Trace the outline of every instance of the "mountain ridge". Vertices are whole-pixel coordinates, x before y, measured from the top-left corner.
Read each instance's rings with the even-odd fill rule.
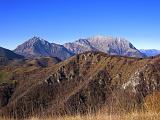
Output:
[[[4,57],[8,59],[9,60],[15,59],[19,59],[24,58],[23,56],[19,55],[8,49],[1,47],[0,48],[0,57]]]
[[[61,45],[53,43],[50,43],[47,41],[38,37],[34,37],[30,39],[17,47],[14,51],[15,52],[18,54],[23,55],[27,57],[57,57],[62,60],[64,60],[71,56],[75,55],[72,53],[64,47]]]
[[[64,60],[76,54],[79,54],[88,51],[99,51],[104,52],[108,54],[113,55],[126,56],[144,58],[142,57],[153,56],[157,55],[155,52],[156,50],[148,55],[147,54],[144,50],[138,50],[132,43],[127,40],[123,38],[117,37],[105,36],[97,35],[99,36],[94,36],[86,38],[81,38],[77,40],[74,42],[64,43],[66,44],[60,45],[55,43],[51,43],[39,37],[34,37],[30,39],[18,46],[17,47],[14,51],[16,53],[22,55],[26,57],[57,57],[61,59],[62,60]]]
[[[6,65],[11,61],[20,59],[24,59],[24,56],[17,54],[12,51],[5,48],[0,47],[0,66]]]
[[[128,41],[126,39],[120,38],[116,38],[104,36],[95,36],[93,37],[92,37],[84,39],[80,39],[74,42],[70,43],[65,43],[64,46],[71,51],[77,54],[82,53],[88,51],[101,51],[107,53],[111,55],[120,55],[124,56],[139,57],[145,57],[145,55],[143,54],[137,49]]]
[[[149,57],[151,56],[155,56],[160,54],[160,50],[154,49],[140,49],[141,52],[145,54]]]

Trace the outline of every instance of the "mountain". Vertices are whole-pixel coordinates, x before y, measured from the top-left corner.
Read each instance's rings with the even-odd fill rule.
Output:
[[[10,50],[0,47],[0,66],[8,64],[10,61],[19,59],[23,59],[24,57],[15,53]]]
[[[0,47],[0,55],[1,59],[2,57],[7,59],[10,60],[16,59],[20,59],[24,58],[24,57],[15,53],[10,50]]]
[[[141,49],[141,51],[140,49],[141,53],[145,54],[149,57],[150,56],[155,56],[160,54],[160,50],[152,49]]]
[[[15,52],[18,54],[23,55],[27,57],[57,57],[62,60],[64,60],[68,58],[69,57],[73,56],[74,54],[61,45],[56,44],[52,43],[50,43],[38,37],[34,37],[30,39],[24,43],[18,46],[14,51]]]
[[[88,39],[80,39],[72,43],[68,43],[64,44],[64,48],[65,47],[76,54],[78,54],[88,51],[98,51],[98,49],[96,49]]]
[[[102,36],[94,36],[96,37],[92,37],[85,39],[80,39],[72,43],[67,43],[63,45],[59,45],[54,43],[50,43],[38,37],[34,37],[30,39],[24,43],[18,46],[14,51],[16,53],[22,55],[26,57],[57,57],[61,59],[62,60],[64,60],[76,54],[82,53],[88,51],[99,51],[104,52],[111,55],[129,56],[134,57],[145,57],[145,55],[135,48],[130,42],[126,40],[121,38],[117,38]]]
[[[147,111],[148,109],[145,102],[147,97],[160,90],[160,85],[159,81],[160,77],[160,57],[158,56],[150,58],[137,58],[117,56],[111,56],[101,52],[95,52],[86,52],[72,57],[66,60],[52,66],[46,68],[36,69],[28,71],[24,71],[24,70],[28,69],[27,67],[23,70],[19,70],[19,68],[17,68],[15,73],[15,68],[9,69],[7,66],[6,71],[10,70],[10,78],[8,84],[4,84],[0,86],[0,114],[16,118],[23,118],[32,116],[36,116],[61,115],[70,115],[94,113],[106,110],[106,113],[113,114],[118,112],[122,112],[126,113],[134,110],[138,111],[142,109]],[[3,73],[5,72],[3,69]],[[142,108],[146,107],[145,109]]]
[[[65,47],[71,51],[77,54],[82,53],[88,51],[99,51],[107,53],[111,55],[129,56],[134,57],[145,57],[145,55],[143,54],[137,49],[128,41],[124,39],[120,38],[116,38],[103,36],[94,36],[96,37],[92,37],[85,39],[80,39],[72,43],[68,43],[64,44],[64,48]]]

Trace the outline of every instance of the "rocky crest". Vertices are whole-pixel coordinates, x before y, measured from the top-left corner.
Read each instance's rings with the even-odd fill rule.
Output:
[[[20,45],[13,51],[17,53],[17,54],[24,55],[26,57],[57,57],[62,60],[64,60],[74,55],[74,54],[61,45],[56,44],[52,43],[50,43],[38,37],[34,37],[30,39],[21,45]]]
[[[64,48],[65,47],[71,51],[77,54],[82,53],[88,51],[99,51],[107,53],[111,55],[129,56],[134,57],[145,57],[145,54],[142,53],[137,49],[128,41],[124,39],[120,38],[116,38],[103,36],[94,36],[96,37],[92,37],[85,39],[79,39],[79,40],[72,43],[68,43],[64,44]]]
[[[80,39],[72,43],[67,43],[63,45],[59,45],[54,43],[50,43],[38,37],[34,37],[30,39],[21,45],[20,45],[13,51],[16,52],[18,54],[23,55],[23,56],[32,58],[33,57],[57,57],[61,59],[62,60],[64,60],[76,54],[79,54],[88,51],[99,51],[104,52],[111,55],[127,56],[134,57],[140,57],[138,58],[146,57],[146,55],[142,53],[137,49],[128,41],[124,39],[120,38],[116,38],[103,36],[94,36],[96,37],[92,37],[84,39]]]

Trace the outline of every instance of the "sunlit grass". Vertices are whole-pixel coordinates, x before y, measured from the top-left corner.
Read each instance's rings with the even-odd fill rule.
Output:
[[[103,114],[95,115],[79,116],[81,115],[74,116],[70,116],[58,117],[42,118],[34,118],[34,117],[26,120],[159,120],[160,118],[160,114],[156,113],[133,113],[131,114],[115,115],[111,115]]]

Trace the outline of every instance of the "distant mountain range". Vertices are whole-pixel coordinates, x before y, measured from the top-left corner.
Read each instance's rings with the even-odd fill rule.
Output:
[[[70,43],[66,43],[63,45],[56,44],[54,43],[50,43],[38,37],[34,37],[30,39],[24,43],[18,46],[14,51],[16,53],[22,55],[26,57],[47,57],[45,56],[53,57],[57,57],[61,59],[62,60],[64,60],[76,54],[82,53],[88,51],[101,51],[111,55],[129,56],[132,57],[145,57],[146,55],[142,53],[137,49],[128,41],[124,39],[120,38],[116,38],[103,36],[94,36],[96,37],[92,37],[84,39],[80,39],[74,42]]]
[[[145,54],[149,57],[150,56],[155,56],[160,54],[160,50],[152,49],[141,49],[141,51],[140,49],[141,53]]]
[[[131,57],[145,57],[145,54],[142,53],[137,49],[128,41],[124,39],[120,38],[116,38],[103,36],[94,36],[96,37],[92,37],[85,39],[80,39],[72,43],[68,43],[64,44],[64,48],[65,47],[76,54],[82,53],[88,51],[99,51],[112,55],[128,56]]]
[[[95,36],[93,37],[86,38],[82,39],[79,39],[74,42],[66,43],[64,45],[54,44],[56,43],[51,43],[45,40],[38,37],[34,37],[28,40],[22,44],[17,47],[13,52],[9,50],[5,49],[4,51],[4,48],[2,53],[2,49],[0,55],[2,56],[5,54],[9,59],[17,57],[22,58],[20,57],[24,56],[28,58],[47,57],[56,57],[62,60],[64,60],[68,58],[77,54],[83,53],[87,51],[100,51],[106,53],[110,55],[115,55],[132,57],[136,57],[141,58],[149,56],[154,56],[160,54],[160,50],[150,49],[152,50],[139,50],[131,43],[125,39],[121,38],[117,38],[104,36]]]

